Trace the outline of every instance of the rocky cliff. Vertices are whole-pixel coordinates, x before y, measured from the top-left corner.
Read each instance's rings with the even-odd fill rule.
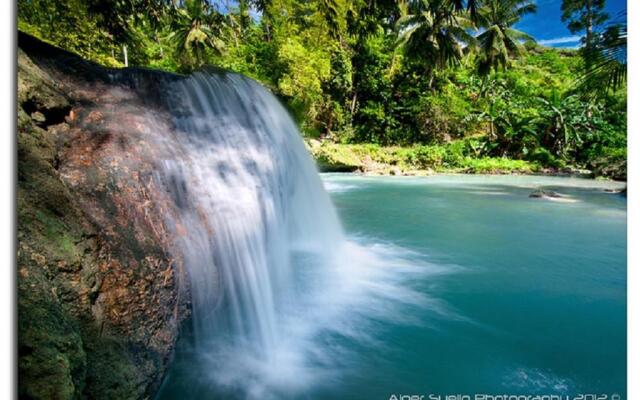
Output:
[[[18,328],[19,397],[27,399],[127,399],[151,397],[157,388],[171,356],[180,323],[188,313],[188,289],[182,276],[182,258],[174,248],[164,216],[173,212],[175,206],[153,180],[155,154],[146,143],[171,122],[161,108],[151,106],[154,97],[153,86],[114,84],[112,77],[123,72],[102,68],[20,33],[18,55],[17,141],[18,157],[17,203],[18,225]]]

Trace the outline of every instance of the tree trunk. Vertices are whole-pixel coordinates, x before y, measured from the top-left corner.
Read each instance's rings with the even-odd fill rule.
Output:
[[[125,45],[122,46],[123,52],[123,54],[125,67],[128,67],[128,59],[127,46]]]
[[[156,43],[159,45],[160,51],[160,56],[162,60],[164,58],[164,54],[162,45],[159,37],[157,32],[154,33]]]
[[[584,56],[586,67],[590,68],[593,57],[594,46],[593,39],[593,13],[592,4],[591,0],[587,0],[585,5],[586,5],[585,21],[586,25],[585,30],[586,30],[585,43],[585,58]]]
[[[593,17],[592,13],[591,0],[587,0],[586,3],[586,45],[589,49],[591,47],[593,38],[592,39],[593,25]]]
[[[329,118],[327,122],[326,129],[326,135],[329,136],[330,136],[332,132],[333,116],[333,111],[332,113],[330,109],[329,111]]]
[[[350,108],[351,119],[353,120],[353,117],[355,110],[357,99],[357,92],[354,90]]]

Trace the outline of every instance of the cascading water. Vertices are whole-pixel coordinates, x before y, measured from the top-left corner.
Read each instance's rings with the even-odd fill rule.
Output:
[[[239,345],[252,347],[256,357],[268,360],[282,337],[277,316],[278,311],[294,300],[289,292],[292,249],[296,246],[320,249],[334,248],[342,239],[337,218],[294,124],[280,104],[270,94],[254,81],[235,74],[211,75],[200,72],[189,78],[171,83],[168,89],[171,111],[175,118],[176,136],[173,158],[163,161],[161,175],[172,192],[179,207],[179,224],[183,224],[186,232],[180,239],[190,280],[195,340],[201,345],[215,332],[225,328],[231,339]]]
[[[189,77],[147,76],[147,72],[134,72],[111,76],[113,80],[125,83],[144,93],[158,95],[150,100],[170,121],[147,127],[147,141],[157,166],[155,180],[176,207],[166,217],[168,226],[173,232],[177,249],[183,256],[191,300],[191,323],[179,345],[173,367],[159,395],[162,399],[185,395],[190,398],[209,398],[214,395],[236,398],[289,398],[303,392],[318,380],[329,381],[347,350],[336,344],[336,336],[353,338],[364,344],[370,339],[365,331],[370,319],[388,318],[403,323],[407,317],[394,312],[392,303],[422,305],[426,299],[403,285],[398,271],[423,273],[425,268],[418,268],[386,246],[363,247],[345,239],[333,206],[294,123],[277,99],[259,84],[241,75],[223,72],[198,72]]]

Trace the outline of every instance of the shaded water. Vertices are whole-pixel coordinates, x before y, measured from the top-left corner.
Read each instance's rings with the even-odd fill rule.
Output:
[[[615,391],[624,393],[626,199],[587,186],[600,183],[562,179],[495,177],[368,178],[327,174],[323,179],[347,231],[343,233],[335,210],[290,118],[273,96],[254,82],[234,74],[212,76],[201,73],[168,83],[166,94],[175,130],[166,136],[156,178],[170,191],[178,210],[177,216],[167,216],[174,228],[189,277],[193,314],[181,337],[172,366],[158,395],[158,399],[264,398],[320,398],[387,399],[393,393],[551,392],[564,393]],[[538,185],[553,185],[574,197],[563,203],[526,197]]]

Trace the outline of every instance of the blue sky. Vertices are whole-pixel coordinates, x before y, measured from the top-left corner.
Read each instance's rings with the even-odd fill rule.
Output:
[[[572,34],[561,20],[561,6],[562,0],[535,0],[538,9],[537,13],[526,16],[515,27],[533,36],[542,45],[557,47],[565,47],[576,48],[579,44],[581,34]],[[611,18],[618,17],[620,12],[626,9],[626,0],[607,0],[605,8]]]

